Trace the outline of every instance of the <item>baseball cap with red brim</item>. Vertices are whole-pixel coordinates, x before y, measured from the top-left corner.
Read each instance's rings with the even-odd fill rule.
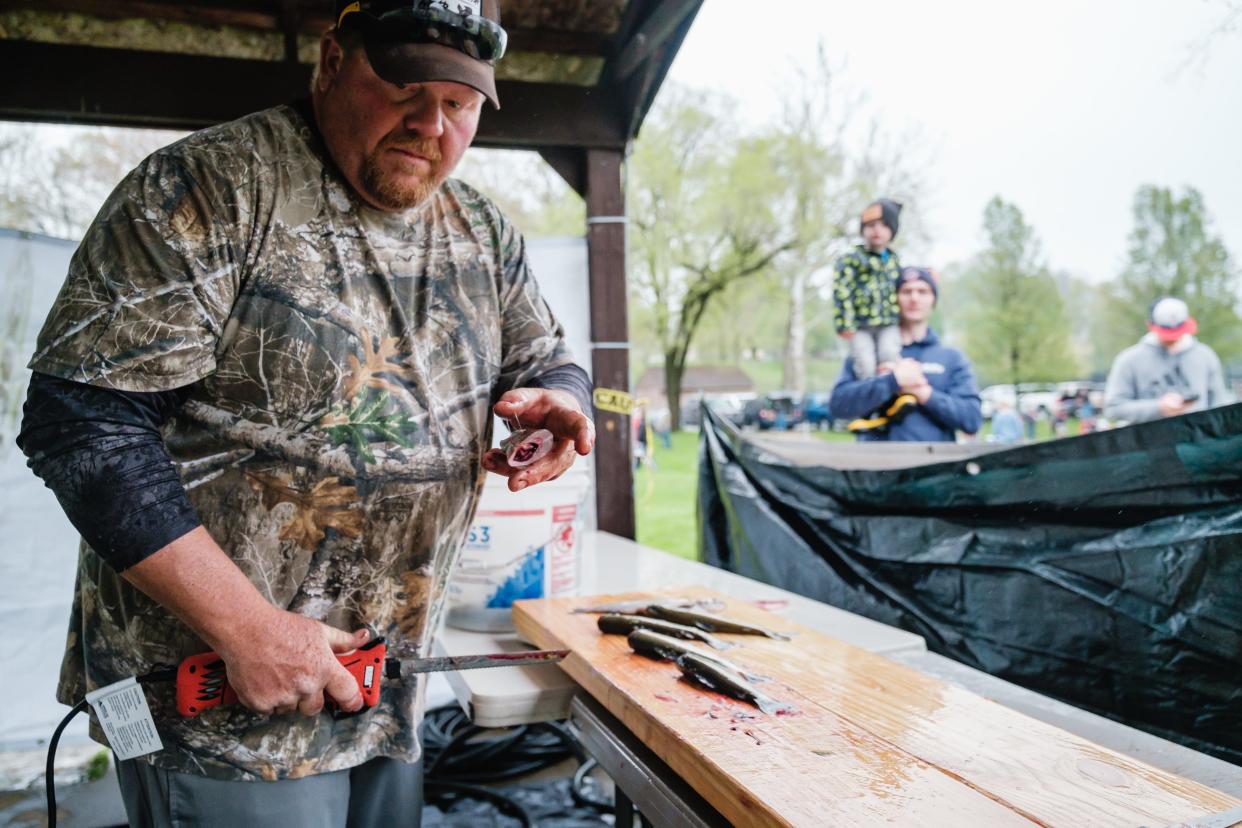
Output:
[[[361,33],[367,56],[375,73],[386,81],[399,85],[445,81],[459,82],[477,89],[498,109],[499,104],[495,81],[494,62],[504,55],[508,35],[500,25],[498,0],[337,0],[337,29],[354,28]]]
[[[1197,333],[1197,322],[1189,313],[1188,307],[1183,300],[1173,297],[1163,297],[1153,304],[1149,314],[1148,329],[1163,342],[1173,342],[1187,334]]]

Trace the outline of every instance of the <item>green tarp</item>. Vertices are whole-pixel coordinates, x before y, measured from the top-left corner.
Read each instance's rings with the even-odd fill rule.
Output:
[[[724,419],[705,408],[701,435],[698,504],[701,558],[706,562],[923,635],[931,649],[986,672],[1237,763],[1242,763],[1242,408],[1241,404],[1171,419],[978,455],[970,459],[902,469],[852,470],[795,464],[752,442]]]

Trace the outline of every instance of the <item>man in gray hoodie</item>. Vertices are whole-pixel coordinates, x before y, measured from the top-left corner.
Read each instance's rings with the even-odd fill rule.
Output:
[[[1195,338],[1197,324],[1184,301],[1174,297],[1162,297],[1153,304],[1149,315],[1147,336],[1117,355],[1109,372],[1105,394],[1104,415],[1111,420],[1142,422],[1225,404],[1226,396],[1221,361],[1212,349]]]

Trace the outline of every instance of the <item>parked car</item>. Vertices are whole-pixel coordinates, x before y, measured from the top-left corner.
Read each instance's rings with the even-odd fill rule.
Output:
[[[826,392],[818,392],[807,395],[803,403],[803,410],[805,422],[813,429],[829,429],[833,427],[833,419],[829,409],[830,394]]]
[[[804,421],[804,413],[801,395],[794,392],[779,391],[763,395],[746,407],[743,425],[754,426],[762,430],[787,430],[793,428]]]
[[[1101,413],[1103,408],[1105,387],[1104,383],[1084,381],[1058,383],[1057,388],[1061,409],[1066,417],[1077,417],[1084,400],[1089,402],[1097,416]]]
[[[1060,394],[1055,386],[1036,383],[1021,383],[1015,396],[1013,384],[987,386],[980,392],[982,416],[986,419],[991,419],[1000,400],[1006,400],[1021,413],[1040,418],[1053,418],[1060,409]]]
[[[731,393],[727,394],[706,395],[703,399],[712,407],[713,411],[736,425],[740,426],[744,424],[744,415],[747,405],[756,398],[753,393]],[[696,409],[695,425],[698,421],[698,413]]]

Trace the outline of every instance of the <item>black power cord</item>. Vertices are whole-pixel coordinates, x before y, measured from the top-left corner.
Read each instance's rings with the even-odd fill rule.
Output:
[[[57,726],[49,743],[45,773],[45,782],[47,805],[47,828],[56,828],[58,813],[55,794],[54,771],[54,760],[60,737],[67,726],[77,714],[87,709],[88,701],[84,698],[76,704]],[[177,673],[175,668],[161,667],[136,678],[140,684],[170,681],[175,681]]]
[[[437,781],[424,781],[424,798],[451,803],[453,798],[461,798],[488,801],[495,805],[500,812],[518,819],[525,828],[534,828],[537,824],[533,815],[515,799],[501,793],[495,789],[480,785]]]
[[[480,783],[501,781],[525,775],[573,757],[579,764],[570,784],[571,799],[583,808],[601,815],[612,810],[613,803],[586,794],[588,775],[595,765],[576,738],[562,722],[547,722],[515,727],[499,732],[474,725],[458,705],[447,705],[427,712],[421,731],[425,768],[425,790],[428,801],[450,802],[471,799],[490,802],[504,814],[516,818],[525,826],[535,826],[535,818],[529,809],[512,796]],[[54,781],[54,759],[61,735],[72,719],[89,706],[84,698],[59,723],[49,743],[46,768],[47,822],[49,828],[57,828],[57,810]],[[139,684],[176,680],[176,669],[162,668],[138,677]],[[578,816],[567,807],[561,811],[541,814],[541,818]]]
[[[573,775],[570,791],[575,801],[584,806],[604,812],[612,812],[615,808],[614,802],[594,797],[588,794],[586,790],[589,774],[597,765],[596,760],[592,758],[582,763]]]

